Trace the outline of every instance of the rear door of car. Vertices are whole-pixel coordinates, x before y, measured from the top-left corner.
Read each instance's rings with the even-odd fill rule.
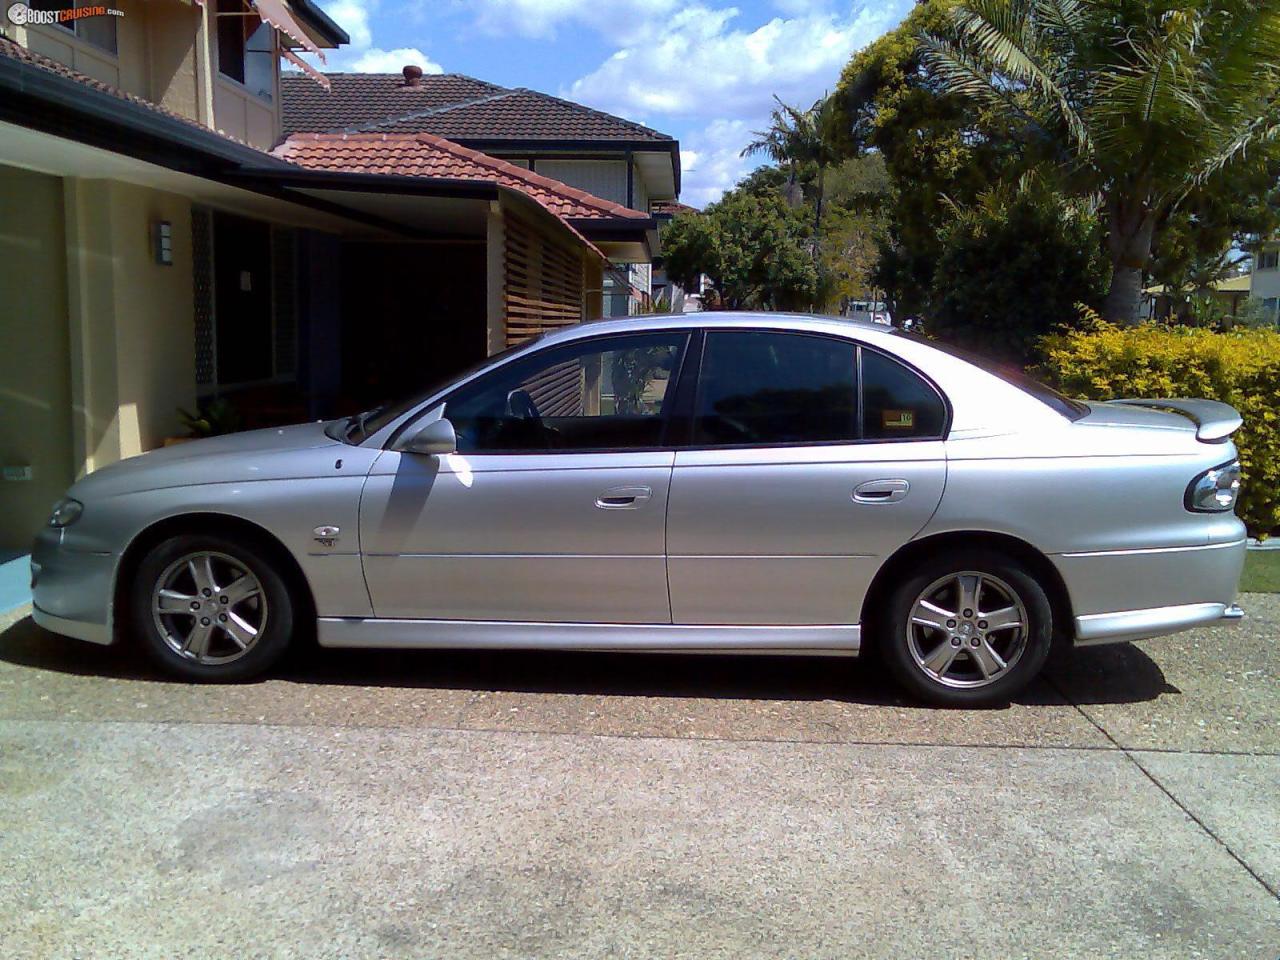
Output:
[[[696,352],[696,387],[685,391],[685,446],[676,452],[667,522],[668,578],[674,624],[799,625],[850,625],[858,623],[864,593],[883,560],[924,526],[940,502],[946,471],[943,443],[947,420],[946,401],[927,379],[886,354],[845,338],[787,330],[711,329]]]

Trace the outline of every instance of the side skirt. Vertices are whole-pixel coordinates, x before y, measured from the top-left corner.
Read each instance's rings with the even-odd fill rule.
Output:
[[[537,649],[657,652],[781,653],[785,654],[856,655],[860,646],[860,625],[748,626],[648,624],[603,624],[384,619],[370,618],[319,618],[317,638],[323,647],[418,649]]]

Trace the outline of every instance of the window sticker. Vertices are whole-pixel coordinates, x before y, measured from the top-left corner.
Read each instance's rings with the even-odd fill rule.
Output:
[[[909,430],[914,428],[914,410],[884,409],[882,413],[882,427],[886,429]]]

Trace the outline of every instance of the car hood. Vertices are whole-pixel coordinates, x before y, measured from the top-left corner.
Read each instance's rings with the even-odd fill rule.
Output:
[[[123,460],[96,471],[73,485],[68,495],[80,500],[179,486],[238,481],[292,479],[313,476],[326,463],[331,469],[334,455],[351,448],[325,434],[325,423],[310,423],[286,427],[263,429],[185,442]]]

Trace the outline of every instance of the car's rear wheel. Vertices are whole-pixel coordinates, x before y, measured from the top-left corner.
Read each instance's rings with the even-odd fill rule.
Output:
[[[132,589],[132,623],[141,636],[143,650],[165,671],[185,679],[216,681],[242,680],[265,671],[286,652],[293,629],[293,602],[286,584],[260,549],[219,537],[207,535],[179,535],[161,543],[140,563]]]
[[[885,664],[900,683],[912,693],[928,702],[950,706],[981,706],[1004,703],[1021,691],[1040,671],[1051,648],[1052,612],[1046,593],[1033,576],[1017,562],[995,551],[958,551],[925,561],[892,591],[879,640]]]

